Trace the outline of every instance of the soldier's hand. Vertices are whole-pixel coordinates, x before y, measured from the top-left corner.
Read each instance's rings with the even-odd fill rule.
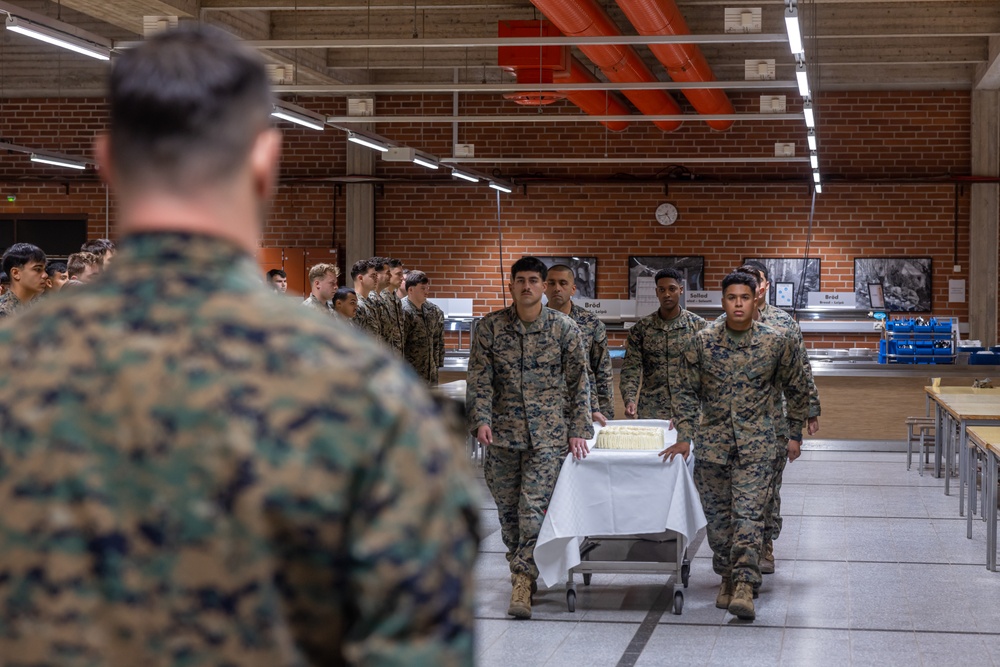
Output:
[[[573,455],[574,459],[579,460],[586,458],[587,454],[590,452],[586,442],[583,438],[570,438],[569,441],[570,449]]]
[[[637,412],[636,403],[634,402],[630,402],[625,405],[625,416],[633,418],[636,417]]]
[[[658,456],[662,457],[664,462],[672,461],[675,456],[679,454],[686,460],[690,450],[690,442],[678,442],[664,450],[659,452]]]
[[[489,426],[484,425],[479,427],[476,433],[476,440],[485,446],[491,445],[493,441],[492,431]]]
[[[808,419],[807,424],[807,431],[810,436],[814,435],[820,430],[819,421],[818,417],[813,417]]]
[[[667,431],[674,430],[674,423],[672,419],[670,420],[668,420],[668,424]]]
[[[593,421],[603,426],[607,426],[607,420],[605,416],[599,411],[592,412],[592,417]]]
[[[789,462],[796,460],[801,454],[801,441],[797,440],[788,440],[788,458]]]

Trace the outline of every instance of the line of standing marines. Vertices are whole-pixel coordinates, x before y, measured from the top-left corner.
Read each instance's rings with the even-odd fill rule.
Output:
[[[764,266],[748,263],[722,280],[724,314],[711,323],[681,307],[685,279],[677,270],[663,269],[654,276],[660,308],[637,322],[630,331],[619,382],[627,418],[671,420],[678,442],[658,453],[666,462],[695,453],[694,478],[708,522],[707,531],[715,572],[722,577],[716,605],[745,620],[755,619],[754,605],[764,574],[774,573],[773,541],[781,534],[780,489],[784,465],[800,456],[803,427],[812,435],[818,431],[820,406],[800,329],[790,315],[766,303],[768,276]],[[485,316],[477,325],[468,366],[467,409],[470,431],[485,448],[484,477],[495,500],[511,573],[512,589],[508,615],[530,619],[538,572],[534,559],[534,547],[562,464],[568,452],[577,460],[587,456],[595,424],[614,418],[613,377],[605,327],[596,316],[570,302],[576,288],[571,268],[560,265],[548,268],[535,257],[523,257],[512,265],[509,287],[513,305]]]

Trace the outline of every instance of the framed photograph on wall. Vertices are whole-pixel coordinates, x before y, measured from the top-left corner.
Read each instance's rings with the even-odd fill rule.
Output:
[[[659,270],[666,268],[673,268],[679,271],[684,277],[686,291],[699,291],[704,290],[704,256],[629,256],[629,298],[635,299],[637,295],[637,278],[642,277],[654,277]]]
[[[596,279],[597,257],[549,256],[536,255],[548,268],[558,264],[569,266],[573,271],[577,288],[576,297],[589,298],[596,298]]]
[[[875,258],[854,258],[854,286],[857,308],[861,309],[878,307],[872,304],[869,294],[869,286],[875,284],[881,285],[885,309],[892,312],[930,312],[932,308],[932,257],[879,257]]]
[[[762,263],[768,270],[770,285],[768,297],[768,303],[778,306],[783,306],[776,301],[776,286],[780,283],[791,283],[793,287],[793,302],[788,305],[797,309],[806,307],[808,303],[808,293],[820,291],[821,279],[821,262],[819,258],[745,258],[744,263],[752,261]]]
[[[786,282],[775,283],[775,298],[774,305],[780,307],[790,307],[794,304],[793,299],[795,287],[794,283]]]

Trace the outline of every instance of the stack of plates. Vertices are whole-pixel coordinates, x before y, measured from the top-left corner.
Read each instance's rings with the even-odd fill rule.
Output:
[[[828,352],[829,357],[833,358],[837,358],[846,357],[850,355],[847,349],[829,349]]]

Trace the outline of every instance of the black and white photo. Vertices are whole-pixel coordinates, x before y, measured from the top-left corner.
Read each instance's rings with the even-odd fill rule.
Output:
[[[932,257],[882,257],[878,258],[854,258],[854,287],[858,309],[872,308],[869,285],[881,284],[885,310],[893,312],[929,312],[932,308]]]
[[[637,279],[644,276],[653,277],[660,270],[666,268],[673,268],[681,272],[684,277],[686,291],[699,291],[704,290],[704,257],[700,256],[629,256],[629,298],[636,299]]]
[[[574,274],[577,290],[575,297],[586,298],[596,298],[596,277],[597,257],[547,256],[536,256],[548,268],[560,264],[570,267]]]
[[[776,284],[781,283],[790,283],[794,284],[793,293],[794,308],[799,309],[808,306],[808,293],[817,292],[821,290],[821,262],[819,258],[745,258],[743,263],[756,262],[763,264],[768,270],[770,286],[768,297],[768,303],[776,305]]]

